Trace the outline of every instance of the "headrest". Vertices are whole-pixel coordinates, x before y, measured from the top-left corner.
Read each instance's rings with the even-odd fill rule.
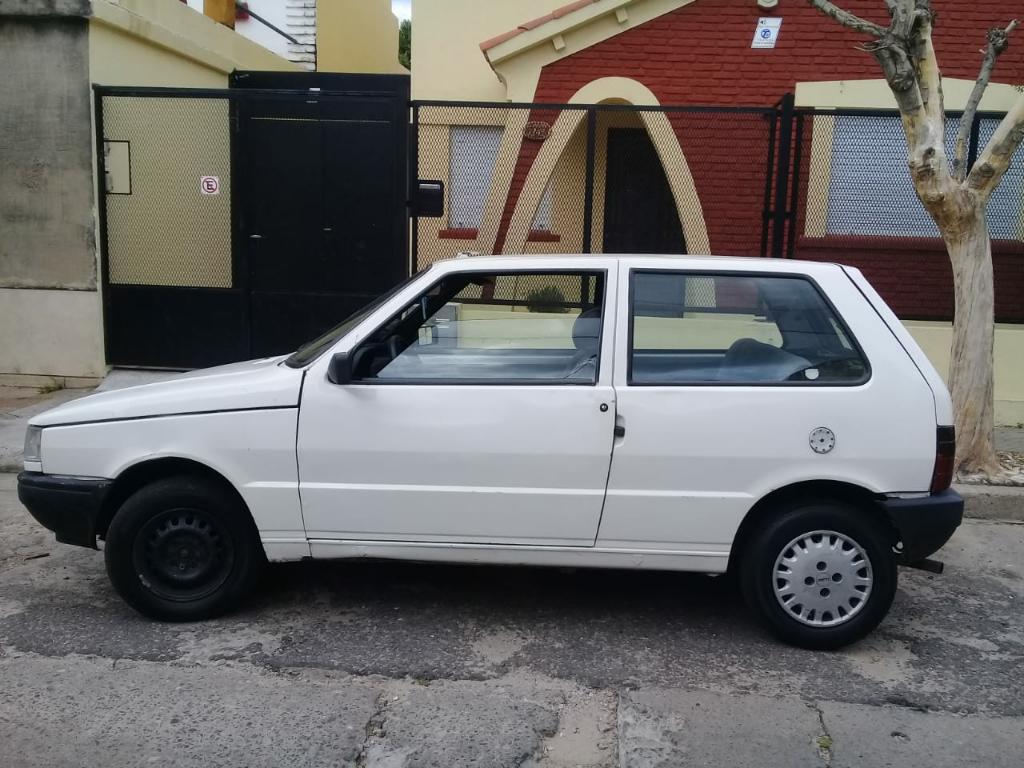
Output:
[[[594,354],[598,353],[601,324],[601,306],[595,306],[581,313],[574,322],[572,333],[573,341],[577,350],[589,352]]]

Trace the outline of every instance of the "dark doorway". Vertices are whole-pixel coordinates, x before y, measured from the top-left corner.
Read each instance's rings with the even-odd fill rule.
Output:
[[[609,128],[607,136],[607,168],[606,172],[603,247],[604,253],[685,253],[686,246],[674,199],[660,160],[646,130],[642,128]]]

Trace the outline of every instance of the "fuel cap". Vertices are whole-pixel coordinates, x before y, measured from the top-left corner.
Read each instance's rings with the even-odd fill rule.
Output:
[[[823,427],[818,427],[811,431],[809,438],[809,443],[812,450],[816,453],[821,454],[825,454],[829,452],[834,448],[836,440],[834,433],[829,428]]]

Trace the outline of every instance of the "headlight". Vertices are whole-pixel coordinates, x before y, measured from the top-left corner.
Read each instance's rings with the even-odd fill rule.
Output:
[[[24,461],[29,462],[41,462],[41,437],[43,428],[39,426],[34,426],[30,425],[27,429],[25,438],[24,449]]]

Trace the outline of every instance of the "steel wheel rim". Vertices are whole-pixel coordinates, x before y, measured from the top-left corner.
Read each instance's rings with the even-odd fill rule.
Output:
[[[234,564],[234,548],[231,538],[221,524],[210,515],[198,509],[179,508],[162,512],[146,522],[136,537],[133,548],[133,564],[140,580],[144,586],[161,598],[177,602],[188,602],[202,599],[216,592],[228,579]]]
[[[778,602],[787,616],[807,626],[818,627],[833,627],[846,623],[863,610],[871,594],[873,585],[873,572],[870,559],[862,546],[849,536],[832,530],[815,530],[796,537],[782,548],[775,561],[772,576],[773,591]]]

